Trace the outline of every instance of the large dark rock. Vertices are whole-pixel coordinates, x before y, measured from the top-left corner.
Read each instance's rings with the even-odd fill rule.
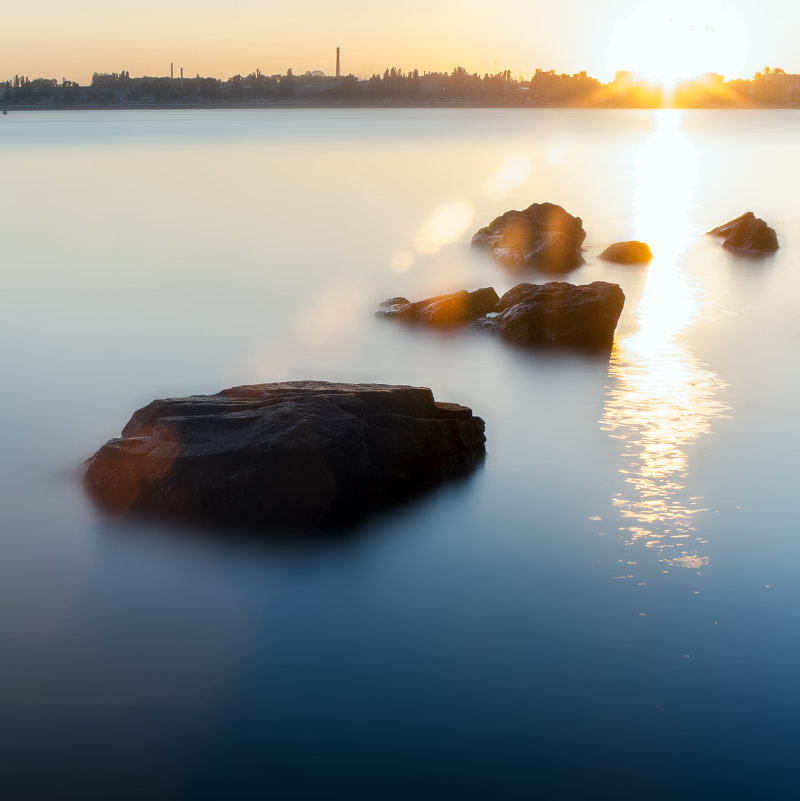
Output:
[[[510,210],[473,235],[472,245],[488,248],[496,259],[508,265],[530,267],[546,272],[563,273],[571,270],[584,263],[581,247],[586,235],[581,218],[572,216],[561,207],[551,203],[535,203],[522,211]]]
[[[632,240],[614,243],[599,254],[598,258],[608,261],[624,264],[643,264],[649,262],[652,258],[652,253],[649,247],[646,243]]]
[[[429,388],[301,381],[236,387],[216,394],[154,401],[134,414],[119,438],[110,440],[90,459],[83,483],[100,506],[119,514],[137,511],[162,513],[197,521],[252,526],[271,532],[306,531],[358,517],[377,506],[478,461],[484,454],[484,422],[464,406],[435,402]]]
[[[551,282],[543,284],[520,284],[508,291],[500,300],[496,312],[479,320],[475,325],[495,332],[510,342],[527,346],[545,346],[587,349],[610,349],[613,343],[616,326],[624,304],[624,293],[618,284],[597,281],[590,284],[577,286],[564,282]]]
[[[463,326],[471,323],[494,309],[499,299],[495,290],[490,287],[468,292],[464,290],[450,294],[438,296],[420,301],[411,302],[404,298],[393,298],[382,303],[376,313],[377,317],[391,317],[406,322],[447,328]]]
[[[709,231],[708,235],[724,237],[723,247],[735,253],[751,256],[761,256],[771,254],[779,248],[776,232],[762,219],[758,218],[751,212],[747,212],[739,217]]]

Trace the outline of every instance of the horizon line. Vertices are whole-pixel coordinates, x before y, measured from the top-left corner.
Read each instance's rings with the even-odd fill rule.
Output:
[[[571,77],[585,76],[604,85],[612,84],[623,76],[651,84],[677,84],[694,81],[709,76],[722,76],[723,82],[748,81],[762,75],[796,75],[800,73],[789,73],[779,67],[774,68],[767,66],[747,77],[727,77],[723,73],[710,70],[694,75],[688,75],[674,81],[664,81],[633,69],[617,69],[612,77],[606,82],[583,69],[575,72],[558,72],[554,69],[536,68],[529,79],[520,72],[515,76],[510,68],[491,73],[471,72],[461,65],[456,65],[450,72],[412,68],[406,71],[395,66],[387,67],[381,72],[376,72],[366,77],[351,72],[337,75],[316,69],[296,72],[290,67],[283,73],[264,73],[258,67],[245,75],[238,72],[226,78],[197,72],[193,75],[183,75],[184,68],[178,65],[181,74],[178,78],[171,74],[143,74],[131,76],[129,70],[123,69],[118,72],[93,70],[89,83],[84,84],[62,76],[61,80],[55,77],[39,75],[33,78],[28,74],[19,72],[0,81],[0,86],[12,83],[16,79],[55,81],[57,85],[91,86],[95,76],[102,77],[125,76],[131,80],[150,79],[182,80],[211,79],[224,83],[240,78],[266,78],[275,79],[285,77],[303,78],[310,77],[339,79],[354,78],[360,81],[368,81],[374,78],[384,78],[388,72],[395,72],[397,77],[411,77],[416,73],[419,78],[430,76],[453,77],[459,70],[470,77],[489,78],[510,75],[512,81],[526,83],[538,74],[552,74]],[[174,63],[170,62],[171,73]]]

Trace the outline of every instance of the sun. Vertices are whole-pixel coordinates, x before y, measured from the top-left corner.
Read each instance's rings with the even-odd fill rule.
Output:
[[[731,11],[718,2],[679,0],[642,4],[616,25],[608,51],[609,68],[612,73],[620,70],[631,71],[668,88],[685,79],[716,72],[728,77],[738,77],[744,58],[746,43],[741,22]]]

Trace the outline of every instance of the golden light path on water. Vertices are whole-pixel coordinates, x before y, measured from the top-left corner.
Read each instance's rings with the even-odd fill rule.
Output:
[[[720,398],[724,383],[696,358],[680,335],[705,309],[699,288],[681,268],[681,256],[692,233],[689,216],[696,177],[696,153],[680,128],[681,111],[661,111],[657,126],[637,154],[634,177],[635,226],[638,236],[649,244],[654,253],[636,310],[638,329],[617,343],[610,359],[609,384],[600,425],[625,444],[620,472],[625,478],[626,488],[612,499],[625,523],[620,528],[627,543],[657,550],[669,565],[698,569],[709,562],[700,550],[705,541],[697,532],[696,517],[708,511],[691,491],[687,448],[693,441],[710,431],[712,419],[725,415],[728,408]]]

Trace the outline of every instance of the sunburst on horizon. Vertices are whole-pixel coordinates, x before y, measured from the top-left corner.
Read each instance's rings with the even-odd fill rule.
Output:
[[[729,78],[738,77],[743,66],[746,49],[746,39],[741,21],[733,12],[718,2],[706,0],[668,0],[655,3],[643,3],[617,24],[608,49],[608,64],[612,72],[623,70],[634,72],[669,89],[681,81],[708,73],[717,73]]]

